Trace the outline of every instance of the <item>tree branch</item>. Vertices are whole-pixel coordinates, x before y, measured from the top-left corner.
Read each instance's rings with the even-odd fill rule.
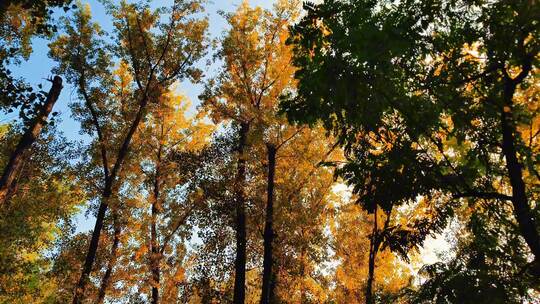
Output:
[[[466,198],[471,197],[485,199],[496,199],[501,200],[508,201],[512,200],[512,196],[510,196],[503,194],[495,192],[485,192],[469,191],[467,192],[454,194],[452,198]]]

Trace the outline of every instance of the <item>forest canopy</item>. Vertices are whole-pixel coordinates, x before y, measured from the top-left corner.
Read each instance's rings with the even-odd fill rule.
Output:
[[[201,0],[135,1],[92,0],[88,1],[3,1],[0,11],[0,303],[328,303],[540,303],[540,97],[539,60],[540,5],[534,0],[324,0],[318,1],[282,0],[228,3]]]

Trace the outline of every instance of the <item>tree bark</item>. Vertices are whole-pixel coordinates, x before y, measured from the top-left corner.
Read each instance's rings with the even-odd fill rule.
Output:
[[[4,205],[6,203],[10,189],[16,188],[16,178],[27,159],[29,150],[38,137],[42,130],[50,113],[60,94],[62,89],[62,78],[58,76],[55,76],[52,82],[52,86],[47,96],[43,105],[36,116],[32,121],[30,125],[23,135],[13,153],[11,153],[8,163],[4,169],[0,182],[0,205]]]
[[[515,130],[513,123],[512,106],[513,108],[513,97],[516,89],[517,83],[510,79],[506,79],[503,95],[504,106],[501,111],[502,151],[505,157],[509,180],[512,187],[512,202],[515,216],[521,233],[531,251],[535,257],[537,264],[540,264],[540,238],[530,205],[527,197],[525,184],[523,180],[522,165],[518,160],[516,148],[516,140],[514,136]]]
[[[379,241],[377,223],[377,206],[374,212],[374,219],[373,230],[372,235],[370,241],[370,247],[368,263],[368,276],[366,285],[366,289],[365,296],[366,304],[374,304],[373,289],[373,284],[375,276],[375,261],[379,245]]]
[[[118,257],[117,253],[120,240],[121,228],[117,212],[114,212],[113,219],[114,231],[113,240],[113,244],[112,244],[110,257],[106,271],[102,279],[100,288],[99,289],[98,298],[96,302],[98,304],[103,304],[104,300],[107,290],[110,286],[111,282],[110,277],[111,279],[113,269],[117,263]]]
[[[245,195],[244,191],[246,178],[246,165],[245,150],[247,143],[247,136],[249,129],[249,123],[242,122],[240,125],[239,136],[239,141],[237,149],[238,156],[237,173],[235,180],[235,182],[236,228],[236,246],[235,269],[235,277],[233,302],[236,304],[243,304],[245,301],[245,288],[246,266],[246,246],[247,240],[246,229],[245,206]]]
[[[107,186],[108,182],[106,184],[106,188],[102,196],[101,202],[99,207],[95,225],[92,235],[82,272],[74,293],[73,304],[81,304],[82,300],[85,296],[86,288],[89,278],[95,259],[97,251],[100,236],[104,221],[106,211],[108,207],[108,202],[111,196],[111,190],[109,186]]]
[[[156,173],[155,171],[154,181],[153,202],[151,212],[151,248],[150,257],[152,284],[152,288],[151,292],[152,296],[151,304],[159,304],[159,299],[160,271],[161,254],[158,242],[157,229],[157,219],[161,210],[161,207],[159,203],[160,193],[160,177],[161,155],[162,146],[160,145],[157,156]]]
[[[160,269],[160,264],[161,256],[160,251],[157,244],[157,229],[155,221],[153,221],[151,229],[151,262],[152,290],[152,299],[151,304],[159,304],[159,296],[160,274],[161,274]],[[153,206],[152,206],[153,214],[154,217],[157,211]]]
[[[272,269],[273,263],[273,240],[274,236],[273,225],[274,181],[276,162],[276,147],[271,144],[267,144],[268,167],[267,186],[267,199],[264,234],[264,248],[263,271],[262,287],[261,300],[261,304],[268,304],[273,297],[271,294],[272,279],[273,275]]]

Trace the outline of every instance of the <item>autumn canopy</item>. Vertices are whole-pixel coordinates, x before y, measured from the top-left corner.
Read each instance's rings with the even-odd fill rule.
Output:
[[[540,98],[539,59],[540,5],[534,0],[324,0],[320,1],[276,0],[259,7],[243,0],[231,5],[201,0],[138,1],[4,0],[0,7],[0,303],[34,303],[302,303],[540,303]]]

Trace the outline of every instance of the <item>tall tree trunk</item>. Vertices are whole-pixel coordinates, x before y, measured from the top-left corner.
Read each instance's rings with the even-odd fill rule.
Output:
[[[535,257],[536,264],[535,271],[540,272],[540,238],[530,205],[527,197],[525,184],[523,180],[522,165],[518,160],[516,148],[516,140],[514,136],[515,128],[512,115],[513,101],[513,97],[516,89],[517,83],[509,79],[505,82],[504,95],[504,106],[501,110],[502,149],[502,151],[505,157],[509,180],[512,187],[512,201],[514,212],[520,231],[532,253]]]
[[[115,164],[109,176],[105,176],[105,183],[95,225],[87,254],[81,275],[81,276],[76,286],[72,303],[75,304],[81,304],[86,292],[86,288],[95,260],[104,219],[113,190],[113,183],[122,167],[124,161],[127,156],[132,139],[142,119],[148,100],[148,96],[144,96],[140,104],[138,111],[118,152]]]
[[[157,244],[157,227],[155,220],[153,219],[151,230],[151,262],[150,260],[151,265],[152,287],[152,304],[159,304],[159,295],[160,277],[161,273],[160,264],[161,256],[159,248]],[[153,218],[157,214],[157,210],[152,206],[153,214]]]
[[[36,140],[41,132],[43,127],[46,123],[48,117],[62,90],[62,78],[58,76],[55,76],[52,82],[52,86],[43,105],[36,116],[32,121],[30,125],[23,135],[15,149],[11,154],[8,163],[4,169],[0,182],[0,205],[4,205],[7,200],[10,189],[16,188],[16,178],[22,166],[29,156],[28,152],[32,145]]]
[[[161,253],[158,242],[157,219],[161,211],[161,207],[159,203],[160,195],[160,172],[161,154],[162,146],[160,145],[157,156],[156,173],[155,171],[154,181],[153,202],[151,212],[151,245],[150,260],[152,283],[152,288],[151,290],[152,298],[151,304],[159,304],[159,298],[160,272]]]
[[[366,289],[365,296],[366,304],[374,304],[373,289],[373,285],[375,274],[375,260],[379,245],[379,241],[377,223],[377,207],[376,207],[373,218],[374,218],[373,230],[372,235],[370,241],[370,247],[368,263],[368,276],[366,285]]]
[[[114,225],[113,243],[111,248],[111,252],[106,271],[102,279],[100,288],[99,289],[98,298],[96,302],[98,304],[103,303],[107,290],[110,286],[111,282],[112,271],[116,264],[118,259],[118,253],[117,253],[120,241],[121,227],[119,220],[117,211],[115,211],[113,215],[113,227]]]
[[[105,214],[108,208],[108,203],[112,194],[110,183],[111,182],[107,181],[102,197],[98,211],[94,228],[90,242],[89,247],[81,275],[81,276],[78,282],[74,293],[73,304],[81,304],[86,292],[86,286],[88,282],[89,278],[95,259],[98,247],[100,237],[104,222]]]
[[[264,234],[264,248],[263,271],[261,304],[268,304],[273,296],[271,295],[272,287],[271,289],[273,274],[272,270],[273,260],[273,241],[274,235],[273,226],[274,180],[276,161],[276,147],[271,144],[267,144],[268,167],[267,186],[267,199]]]
[[[246,266],[246,242],[247,244],[245,209],[245,197],[246,165],[246,160],[245,151],[247,143],[247,135],[249,131],[249,123],[242,122],[240,125],[239,136],[239,141],[237,149],[238,156],[237,171],[235,182],[236,227],[236,246],[235,269],[235,277],[233,302],[236,304],[243,304],[245,301],[245,288]]]

